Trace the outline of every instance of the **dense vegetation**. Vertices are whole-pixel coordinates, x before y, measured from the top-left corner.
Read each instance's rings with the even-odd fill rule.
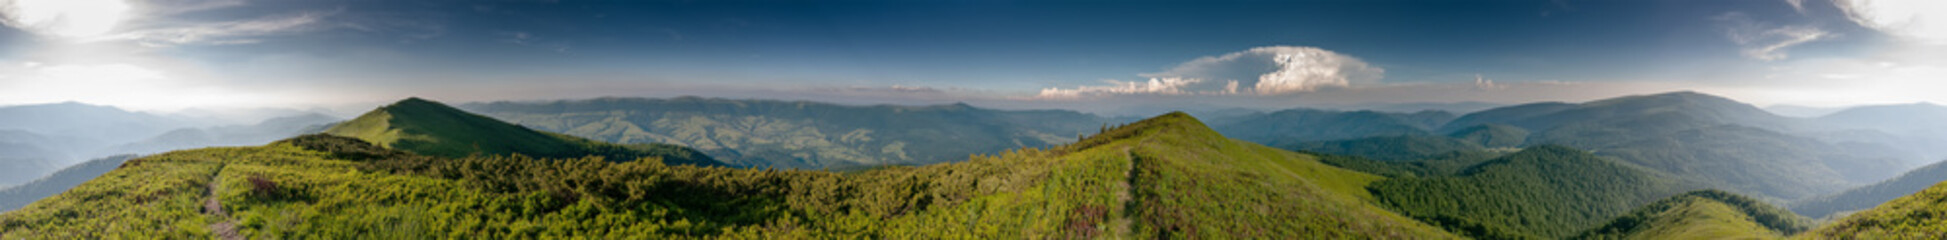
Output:
[[[822,171],[740,169],[663,164],[659,161],[607,161],[601,158],[536,159],[517,154],[449,158],[394,151],[350,138],[310,135],[259,147],[205,149],[173,152],[134,160],[73,190],[0,216],[0,238],[208,238],[212,236],[354,238],[643,238],[664,237],[929,239],[934,238],[1283,238],[1306,236],[1338,238],[1434,239],[1455,237],[1373,205],[1362,186],[1385,178],[1334,168],[1307,156],[1223,138],[1179,112],[1115,128],[1067,146],[1009,151],[996,156],[975,156],[965,162],[914,167],[887,167],[846,174]]]
[[[1588,231],[1572,238],[1579,239],[1773,239],[1804,231],[1811,227],[1810,220],[1786,210],[1754,199],[1731,193],[1717,190],[1699,190],[1667,198],[1639,208],[1600,227]]]
[[[1659,173],[1614,162],[1583,151],[1565,147],[1545,145],[1533,147],[1470,167],[1455,175],[1414,178],[1394,178],[1374,183],[1368,187],[1381,201],[1407,215],[1458,233],[1478,238],[1504,239],[1558,238],[1567,237],[1628,212],[1631,208],[1687,190],[1686,185]]]
[[[518,154],[541,158],[577,158],[590,155],[600,156],[610,160],[623,161],[646,157],[655,157],[672,164],[722,165],[704,154],[685,147],[667,144],[611,144],[558,134],[542,132],[469,113],[435,102],[417,98],[410,98],[371,111],[357,118],[339,124],[324,131],[328,134],[358,138],[382,146],[417,154],[455,158],[476,155],[501,155]]]
[[[1827,239],[1947,239],[1947,183],[1940,183],[1919,192],[1892,200],[1871,209],[1859,212],[1837,221],[1825,225],[1816,230],[1799,235],[1801,237]]]
[[[1897,198],[1915,193],[1947,180],[1947,162],[1936,163],[1912,170],[1897,177],[1875,184],[1856,188],[1835,194],[1805,199],[1794,202],[1790,205],[1791,209],[1801,214],[1814,217],[1824,217],[1837,213],[1867,209]]]
[[[526,103],[504,102],[462,105],[466,109],[506,121],[544,130],[616,143],[668,143],[693,147],[727,163],[742,166],[811,169],[850,169],[886,165],[918,165],[965,160],[964,156],[1027,147],[1046,147],[1073,141],[1078,134],[1097,132],[1109,120],[1071,111],[1005,111],[975,108],[964,104],[925,106],[851,106],[800,101],[746,100],[681,97],[669,99],[619,98]]]

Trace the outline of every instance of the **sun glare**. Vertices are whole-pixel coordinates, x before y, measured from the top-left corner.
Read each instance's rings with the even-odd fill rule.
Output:
[[[4,11],[6,24],[38,33],[78,39],[100,36],[111,32],[122,20],[126,19],[131,6],[120,0],[9,0],[0,5],[0,11]]]

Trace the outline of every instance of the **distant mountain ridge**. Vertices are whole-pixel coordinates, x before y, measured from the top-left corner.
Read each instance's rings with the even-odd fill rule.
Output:
[[[1753,106],[1720,97],[1688,91],[1620,97],[1578,104],[1558,103],[1537,103],[1494,109],[1463,115],[1441,127],[1444,132],[1457,134],[1464,130],[1497,124],[1514,127],[1503,131],[1501,139],[1515,138],[1516,129],[1528,131],[1523,145],[1558,144],[1589,150],[1636,165],[1707,183],[1736,192],[1751,193],[1770,198],[1792,199],[1839,191],[1852,185],[1878,181],[1906,167],[1902,159],[1890,158],[1857,146],[1836,144],[1786,133],[1806,128],[1809,121],[1778,116]]]
[[[121,155],[87,161],[80,164],[67,167],[46,176],[18,185],[6,187],[0,187],[0,212],[4,212],[14,210],[33,202],[60,193],[119,167],[126,161],[138,157],[134,155]]]
[[[1220,124],[1213,127],[1219,131],[1234,138],[1273,146],[1277,146],[1316,141],[1344,140],[1380,136],[1433,135],[1431,129],[1454,118],[1453,114],[1439,111],[1424,111],[1412,113],[1394,113],[1370,111],[1342,111],[1307,109],[1291,109],[1273,112],[1246,115],[1217,120]]]
[[[657,157],[670,164],[689,164],[709,166],[724,165],[699,152],[680,146],[664,144],[613,144],[593,141],[565,135],[541,132],[470,113],[435,102],[418,98],[409,98],[379,108],[325,130],[326,134],[358,138],[380,146],[423,155],[457,158],[473,155],[498,155],[519,154],[540,158],[574,158],[591,155],[607,157],[609,161],[633,161],[641,157]]]
[[[918,165],[962,160],[967,156],[1024,147],[1044,147],[1072,141],[1080,134],[1093,132],[1111,122],[1107,119],[1072,111],[1046,110],[1013,111],[984,109],[962,104],[919,106],[876,105],[857,106],[801,101],[749,100],[692,97],[660,98],[605,98],[535,102],[498,102],[465,104],[460,107],[505,121],[539,129],[616,143],[669,143],[693,147],[721,160],[742,166],[811,169],[854,169],[885,165]]]

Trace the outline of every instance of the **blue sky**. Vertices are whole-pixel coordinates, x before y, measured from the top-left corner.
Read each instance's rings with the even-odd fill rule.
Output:
[[[376,103],[416,95],[456,102],[469,101],[689,95],[740,98],[806,99],[852,103],[969,103],[1004,108],[1066,108],[1100,112],[1135,106],[1171,105],[1279,108],[1377,103],[1574,101],[1674,90],[1697,90],[1757,103],[1825,106],[1946,100],[1914,88],[1947,89],[1929,78],[1942,71],[1940,25],[1927,22],[1941,5],[1924,1],[1850,0],[1656,1],[857,1],[539,1],[7,0],[6,29],[0,31],[0,105],[77,101],[162,110],[196,107],[293,107]]]

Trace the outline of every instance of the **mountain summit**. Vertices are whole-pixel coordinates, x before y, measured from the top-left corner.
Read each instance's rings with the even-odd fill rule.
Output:
[[[624,145],[604,143],[561,134],[542,132],[463,111],[437,102],[414,97],[381,107],[326,130],[326,134],[357,138],[380,146],[424,155],[448,157],[463,157],[471,155],[499,155],[518,154],[543,158],[572,158],[592,155],[604,157],[611,161],[631,161],[643,157],[658,157],[671,164],[724,165],[699,152],[680,146],[665,144],[636,144]]]

